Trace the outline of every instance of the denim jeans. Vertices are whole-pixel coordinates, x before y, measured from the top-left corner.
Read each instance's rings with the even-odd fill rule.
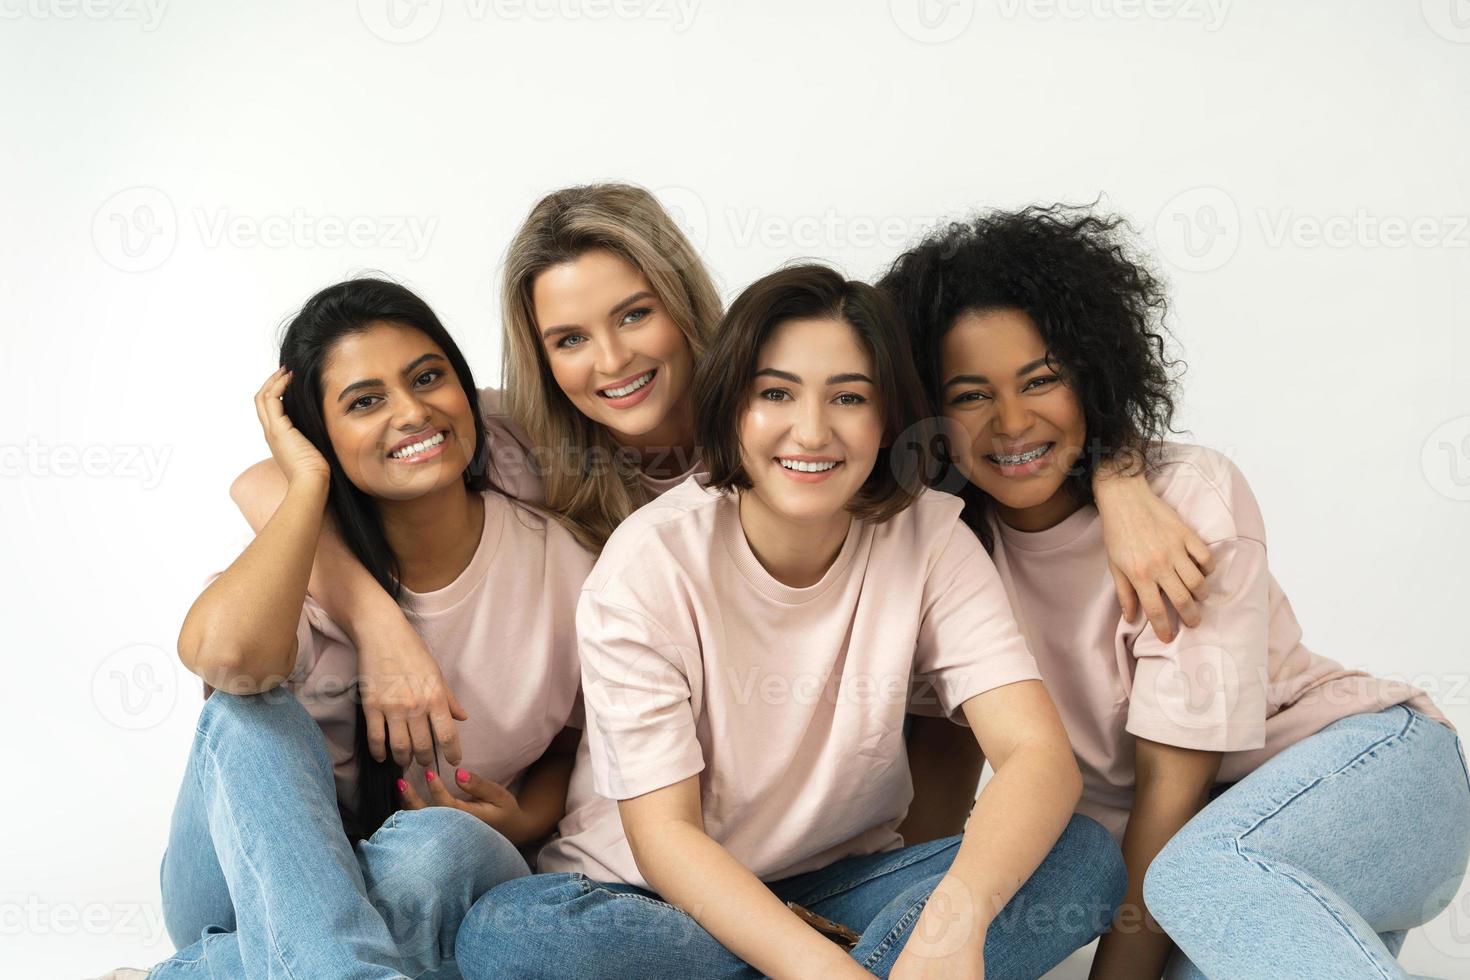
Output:
[[[527,978],[636,977],[645,980],[700,978],[749,978],[761,975],[716,940],[689,915],[640,887],[596,882],[580,874],[539,874],[497,886],[481,898],[464,918],[456,946],[461,972],[471,980]],[[984,948],[987,980],[1038,977],[1104,930],[1124,894],[1126,875],[1119,848],[1101,826],[1086,817],[1074,817],[1046,859],[991,925]],[[862,939],[851,955],[869,972],[886,978],[934,887],[949,868],[962,838],[956,836],[875,854],[843,859],[816,871],[768,883],[773,893],[860,933]]]
[[[217,691],[205,701],[174,812],[161,873],[165,925],[179,952],[150,971],[150,980],[185,978],[354,978],[358,980],[428,976],[441,980],[459,977],[452,946],[463,914],[491,886],[530,872],[512,843],[474,816],[447,806],[397,812],[369,839],[352,846],[342,828],[324,734],[297,699],[280,688],[260,695],[236,696]]]
[[[1449,904],[1463,879],[1470,854],[1470,781],[1459,740],[1448,728],[1402,705],[1378,712],[1345,718],[1281,752],[1208,804],[1161,851],[1144,878],[1147,907],[1179,947],[1165,976],[1170,980],[1193,978],[1403,978],[1408,975],[1395,959],[1408,929],[1429,921]]]

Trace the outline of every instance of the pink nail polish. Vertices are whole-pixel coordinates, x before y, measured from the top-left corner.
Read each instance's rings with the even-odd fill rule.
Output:
[[[456,778],[459,783],[467,783],[469,778],[468,772],[462,768],[458,768],[456,771]]]
[[[431,770],[425,770],[425,777],[426,781],[431,783],[436,779],[435,773]]]
[[[398,791],[402,794],[406,793],[407,789],[406,781],[402,779],[397,779],[397,785]]]

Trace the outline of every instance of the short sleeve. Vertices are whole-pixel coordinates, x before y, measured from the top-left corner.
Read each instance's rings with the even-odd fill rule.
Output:
[[[649,615],[608,602],[591,589],[583,592],[578,606],[577,623],[588,741],[595,789],[602,796],[616,800],[632,798],[675,783],[704,770],[704,756],[697,738],[688,672],[693,648],[676,644]]]
[[[1040,673],[1016,622],[1003,583],[991,559],[969,528],[956,518],[951,534],[925,580],[923,607],[913,671],[933,688],[940,710],[919,703],[926,689],[921,682],[910,697],[908,711],[919,714],[943,714],[960,723],[964,720],[960,710],[965,701],[986,691],[1020,681],[1040,679]]]
[[[1239,751],[1264,746],[1268,682],[1268,639],[1270,619],[1270,581],[1264,544],[1251,538],[1236,538],[1211,544],[1216,569],[1205,579],[1210,594],[1200,606],[1201,625],[1178,630],[1173,641],[1162,644],[1150,626],[1145,626],[1131,647],[1135,663],[1126,728],[1133,735],[1166,744],[1206,751]]]

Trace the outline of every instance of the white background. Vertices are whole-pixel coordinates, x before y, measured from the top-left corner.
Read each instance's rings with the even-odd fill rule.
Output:
[[[4,517],[4,741],[14,765],[0,831],[0,972],[15,977],[82,977],[121,964],[148,965],[172,951],[159,919],[158,859],[200,700],[171,652],[182,616],[233,529],[227,483],[265,450],[249,400],[275,362],[276,328],[313,291],[358,270],[383,270],[421,291],[455,333],[485,385],[499,379],[497,273],[506,242],[536,196],[567,183],[619,177],[653,187],[689,226],[727,296],[792,256],[819,256],[871,277],[935,218],[981,206],[1096,197],[1134,219],[1173,285],[1175,332],[1188,362],[1185,421],[1195,439],[1230,453],[1251,480],[1271,529],[1272,562],[1317,652],[1429,687],[1461,730],[1470,730],[1465,557],[1470,540],[1470,12],[1466,0],[1032,0],[624,1],[348,0],[320,4],[99,0],[0,0],[3,237],[0,241],[0,512]],[[1463,889],[1453,909],[1408,941],[1410,971],[1470,977],[1470,898]]]

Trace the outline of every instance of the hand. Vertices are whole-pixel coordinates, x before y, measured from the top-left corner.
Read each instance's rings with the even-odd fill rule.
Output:
[[[285,412],[281,399],[293,376],[282,367],[272,374],[257,392],[254,398],[257,414],[273,457],[290,485],[304,479],[318,479],[324,485],[330,481],[330,467],[322,453],[296,428]]]
[[[379,762],[385,761],[389,752],[400,766],[407,767],[412,760],[427,768],[435,766],[434,739],[447,762],[457,767],[462,760],[462,749],[455,721],[465,721],[469,717],[443,679],[440,667],[416,630],[400,614],[363,632],[355,642],[359,659],[359,683],[370,755]]]
[[[926,980],[932,978],[984,980],[984,949],[988,926],[968,889],[957,876],[946,874],[931,894],[889,976],[895,980]]]
[[[425,769],[425,777],[432,800],[427,804],[418,795],[412,785],[405,780],[400,780],[399,788],[406,809],[422,809],[430,805],[447,806],[462,810],[477,817],[515,844],[527,843],[530,837],[526,829],[529,822],[528,817],[520,807],[516,797],[501,785],[460,768],[455,771],[455,784],[472,798],[468,801],[459,799],[452,795],[444,784],[444,780],[432,769]]]
[[[1198,604],[1209,595],[1204,578],[1214,570],[1214,560],[1206,543],[1180,519],[1175,510],[1156,496],[1142,477],[1115,476],[1105,481],[1110,489],[1097,500],[1103,523],[1103,537],[1124,619],[1132,621],[1141,607],[1161,642],[1170,642],[1175,635],[1168,611],[1171,603],[1184,626],[1195,627],[1201,622]]]

